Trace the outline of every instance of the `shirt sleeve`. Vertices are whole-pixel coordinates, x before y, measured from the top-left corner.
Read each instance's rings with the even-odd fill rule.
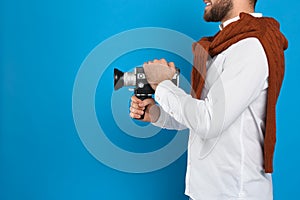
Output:
[[[268,75],[268,65],[266,56],[263,48],[257,38],[247,38],[231,46],[224,54],[225,60],[221,66],[212,66],[210,67],[222,68],[220,74],[216,79],[208,90],[207,95],[201,100],[193,98],[168,80],[161,82],[156,89],[155,100],[159,103],[163,110],[178,122],[184,126],[196,132],[200,137],[205,139],[218,137],[221,132],[229,127],[242,113],[260,94],[264,88]]]

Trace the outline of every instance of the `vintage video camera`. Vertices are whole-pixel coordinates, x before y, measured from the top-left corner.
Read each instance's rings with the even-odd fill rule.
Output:
[[[134,93],[139,99],[143,100],[148,98],[152,98],[152,96],[155,92],[147,81],[144,71],[143,67],[136,67],[133,72],[123,72],[115,68],[114,71],[114,90],[117,90],[125,86],[134,86]],[[177,86],[179,86],[179,77],[180,71],[177,67],[176,72],[173,77],[171,81]],[[141,119],[145,118],[143,114],[140,119]]]

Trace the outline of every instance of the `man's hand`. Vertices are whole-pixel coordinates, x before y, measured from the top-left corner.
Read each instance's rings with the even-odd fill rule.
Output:
[[[135,96],[132,96],[131,99],[130,113],[130,117],[137,119],[140,119],[143,114],[145,113],[144,119],[141,121],[150,122],[155,122],[158,120],[160,113],[158,106],[156,106],[154,100],[151,98],[143,100],[143,101],[139,99]]]
[[[143,67],[147,78],[148,83],[149,83],[154,90],[156,90],[157,85],[161,82],[165,80],[171,80],[173,77],[176,71],[174,63],[172,62],[166,63],[168,62],[164,59],[160,59],[160,60],[155,59],[155,60],[144,63]]]

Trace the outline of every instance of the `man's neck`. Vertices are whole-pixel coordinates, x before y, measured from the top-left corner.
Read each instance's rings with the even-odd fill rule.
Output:
[[[235,1],[234,3],[234,7],[232,9],[221,21],[221,23],[223,23],[228,20],[233,18],[239,16],[239,14],[243,12],[244,13],[254,13],[254,7],[247,5],[244,4],[246,3],[241,3],[241,1]]]

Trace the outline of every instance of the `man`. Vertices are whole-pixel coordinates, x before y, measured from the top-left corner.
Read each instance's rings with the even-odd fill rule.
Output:
[[[275,107],[283,79],[284,69],[284,51],[287,47],[287,39],[280,33],[278,22],[271,18],[262,17],[262,15],[254,12],[256,0],[204,0],[205,6],[204,19],[209,22],[221,21],[220,30],[214,37],[203,38],[193,45],[194,59],[194,66],[192,72],[192,96],[177,87],[169,80],[175,70],[174,63],[168,63],[163,59],[145,63],[144,68],[148,81],[155,91],[155,99],[160,106],[156,105],[153,99],[149,99],[142,101],[133,96],[130,109],[130,117],[138,119],[145,113],[144,121],[152,122],[154,125],[170,129],[178,129],[189,128],[190,132],[188,148],[188,163],[186,175],[186,195],[195,200],[225,200],[229,199],[262,200],[268,200],[273,199],[272,184],[273,158],[276,128],[275,115]],[[156,76],[159,69],[160,75]]]

